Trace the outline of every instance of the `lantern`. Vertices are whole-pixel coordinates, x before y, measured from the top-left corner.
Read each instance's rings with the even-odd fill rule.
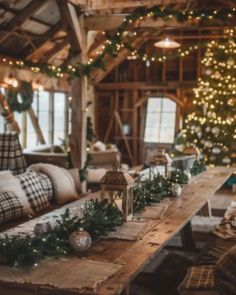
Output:
[[[100,181],[101,185],[101,199],[108,199],[110,203],[111,203],[118,207],[119,209],[123,213],[125,221],[131,220],[133,215],[133,187],[135,186],[135,182],[132,176],[125,172],[117,171],[107,171],[106,173]]]
[[[150,163],[151,165],[164,166],[164,175],[167,176],[168,176],[168,168],[171,166],[172,160],[169,156],[165,151],[166,150],[161,150],[157,152],[156,152],[154,156],[153,157],[152,161],[150,161]]]

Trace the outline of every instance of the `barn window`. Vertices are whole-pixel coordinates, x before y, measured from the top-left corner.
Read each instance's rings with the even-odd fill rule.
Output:
[[[68,135],[68,98],[67,93],[61,92],[35,91],[34,96],[32,107],[36,116],[37,116],[41,130],[43,134],[46,144],[54,144],[58,145],[62,143],[62,140],[65,140]],[[29,114],[25,113],[21,113],[15,112],[14,116],[21,130],[19,137],[23,148],[29,148],[34,147],[39,144],[35,131],[30,118]],[[3,129],[3,118],[0,122],[1,126],[0,130]]]
[[[174,139],[175,132],[176,118],[176,103],[168,97],[149,97],[147,105],[146,120],[145,124],[144,141],[147,143],[165,143],[169,144],[173,143]]]

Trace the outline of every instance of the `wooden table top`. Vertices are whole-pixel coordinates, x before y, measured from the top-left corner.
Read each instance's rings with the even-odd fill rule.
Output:
[[[142,240],[135,241],[113,240],[101,240],[95,243],[90,250],[87,257],[92,260],[103,261],[109,261],[118,263],[124,265],[113,277],[109,278],[98,287],[96,294],[103,295],[110,295],[119,294],[125,287],[142,269],[168,242],[172,237],[182,229],[216,192],[235,171],[235,168],[216,167],[208,170],[193,178],[191,182],[185,186],[179,198],[173,198],[171,203],[162,219],[156,220],[155,226],[144,236]],[[22,294],[26,295],[41,294],[45,294],[49,295],[54,294],[95,294],[87,291],[81,292],[74,290],[69,291],[61,290],[51,290],[45,285],[40,285],[40,276],[51,276],[52,270],[49,274],[46,266],[44,271],[40,270],[34,269],[34,275],[38,283],[37,288],[33,288],[32,284],[26,282],[22,284],[14,284],[5,282],[0,275],[0,294],[9,295],[18,295]],[[63,280],[64,269],[55,269],[57,276]],[[0,266],[0,273],[6,271],[6,266]],[[74,266],[78,260],[75,258],[71,258],[71,262]],[[13,292],[11,288],[15,288]]]

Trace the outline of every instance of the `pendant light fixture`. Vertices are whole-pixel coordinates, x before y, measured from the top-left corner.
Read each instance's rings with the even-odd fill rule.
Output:
[[[157,48],[169,49],[173,49],[178,48],[182,45],[181,44],[168,37],[165,37],[165,38],[155,43],[154,46],[159,47]]]

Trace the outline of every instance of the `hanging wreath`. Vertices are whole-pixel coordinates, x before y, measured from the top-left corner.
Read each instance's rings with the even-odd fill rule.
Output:
[[[7,89],[6,94],[7,100],[12,111],[16,111],[20,113],[29,109],[33,101],[33,89],[31,83],[24,81],[19,81],[19,85],[15,88],[11,86]]]

